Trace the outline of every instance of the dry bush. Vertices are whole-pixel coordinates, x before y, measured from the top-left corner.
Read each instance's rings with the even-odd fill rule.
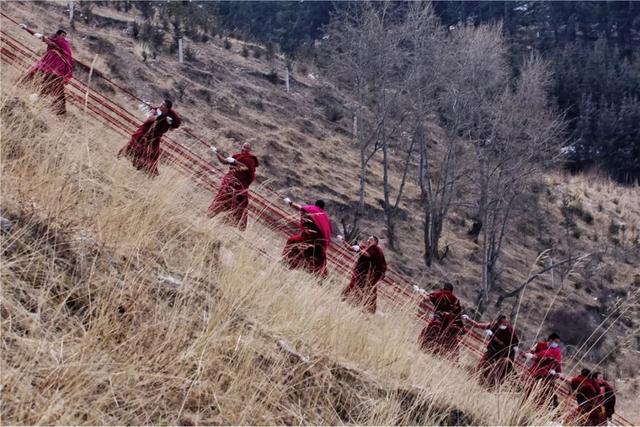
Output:
[[[2,235],[2,399],[0,403],[4,424],[433,424],[438,423],[503,424],[539,424],[551,421],[555,414],[521,402],[512,385],[494,394],[482,389],[466,368],[476,363],[464,352],[458,365],[420,353],[415,342],[419,328],[410,322],[414,306],[395,312],[381,303],[385,315],[369,317],[339,301],[340,278],[334,276],[321,287],[305,273],[286,271],[277,260],[282,242],[253,222],[244,235],[203,217],[210,194],[199,192],[169,165],[162,165],[160,177],[150,180],[114,156],[124,138],[105,130],[73,107],[63,121],[49,114],[46,104],[28,105],[21,102],[28,94],[3,84],[0,111],[26,110],[11,117],[2,134],[3,215],[11,224]],[[284,339],[306,358],[297,358],[276,348],[276,341]],[[46,125],[33,126],[38,119]],[[265,258],[258,249],[272,255]]]

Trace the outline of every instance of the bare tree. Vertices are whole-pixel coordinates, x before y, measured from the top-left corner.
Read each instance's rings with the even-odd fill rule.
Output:
[[[414,3],[410,8],[407,18],[408,33],[412,42],[413,51],[410,56],[413,69],[409,97],[413,110],[414,125],[413,136],[417,143],[419,151],[418,180],[424,217],[424,260],[427,266],[431,265],[434,259],[440,259],[439,245],[445,219],[454,200],[454,196],[465,175],[461,160],[464,153],[461,139],[457,133],[461,116],[456,111],[463,93],[460,88],[465,71],[460,68],[456,39],[446,34],[429,5]],[[430,143],[426,124],[430,121],[435,121],[442,127],[443,134],[439,142],[440,149],[436,151],[433,147],[435,142],[432,138]]]
[[[475,232],[482,236],[482,280],[478,303],[485,304],[494,285],[496,268],[510,219],[530,185],[551,160],[564,126],[551,107],[547,97],[549,80],[549,74],[543,61],[536,57],[530,57],[522,66],[518,77],[513,77],[508,60],[508,47],[499,25],[488,26],[455,28],[445,36],[420,39],[420,31],[415,31],[417,43],[425,53],[419,56],[413,96],[417,120],[416,136],[419,140],[420,153],[419,178],[425,217],[425,262],[429,265],[438,255],[438,244],[448,210],[455,201],[454,197],[465,182],[471,184],[463,189],[475,199],[477,207]],[[433,118],[443,131],[442,145],[436,153],[424,135],[424,124],[429,112],[433,112]]]
[[[518,77],[506,81],[494,105],[482,112],[488,134],[485,138],[475,139],[474,147],[478,162],[475,182],[478,196],[479,220],[481,226],[482,282],[478,300],[481,310],[488,302],[490,293],[494,287],[496,267],[511,217],[518,208],[524,195],[531,191],[531,184],[541,177],[541,172],[557,157],[559,141],[565,129],[564,121],[551,107],[547,96],[550,77],[546,64],[539,57],[531,56],[522,66]],[[518,213],[526,215],[526,209],[521,209]]]
[[[330,60],[324,67],[325,71],[333,80],[350,94],[353,104],[352,108],[358,125],[358,131],[353,135],[360,154],[359,166],[360,170],[358,197],[354,225],[355,229],[358,220],[364,213],[368,166],[370,161],[379,151],[383,150],[385,213],[390,234],[390,244],[393,244],[393,221],[403,189],[402,185],[394,203],[392,203],[389,185],[388,152],[389,142],[406,118],[400,107],[404,84],[402,62],[402,53],[399,48],[402,37],[402,19],[398,19],[397,8],[393,8],[390,3],[374,3],[364,2],[351,5],[332,19],[328,29],[329,41],[325,44],[326,56]]]

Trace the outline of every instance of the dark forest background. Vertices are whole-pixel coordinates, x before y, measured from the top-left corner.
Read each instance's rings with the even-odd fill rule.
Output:
[[[564,151],[568,154],[567,167],[574,171],[592,169],[605,173],[622,183],[632,184],[640,180],[640,62],[639,56],[640,36],[640,2],[628,1],[579,2],[573,1],[533,2],[529,1],[491,2],[469,1],[437,1],[432,4],[443,24],[452,29],[457,26],[496,22],[502,22],[503,30],[512,44],[512,63],[515,74],[522,59],[532,51],[539,51],[551,63],[554,74],[552,93],[560,111],[565,112],[570,124],[569,144]],[[165,30],[197,34],[205,41],[207,36],[236,37],[263,43],[271,50],[276,46],[291,59],[313,57],[317,40],[322,40],[323,30],[333,15],[349,5],[345,2],[281,1],[239,2],[175,2],[167,3],[116,1],[117,8],[139,8],[145,16],[160,15]]]

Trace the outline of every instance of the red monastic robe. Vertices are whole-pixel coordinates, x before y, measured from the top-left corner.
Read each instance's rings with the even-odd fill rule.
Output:
[[[291,269],[303,269],[310,273],[326,277],[326,263],[327,259],[326,255],[331,239],[331,226],[327,215],[322,209],[314,205],[308,205],[301,208],[300,232],[290,237],[285,244],[282,255],[285,262]]]
[[[177,129],[181,123],[181,119],[175,111],[170,110],[166,113],[162,114],[151,121],[145,121],[136,131],[132,136],[128,144],[119,151],[119,155],[123,154],[130,158],[134,167],[145,172],[151,176],[158,176],[158,170],[157,166],[160,158],[161,152],[160,144],[162,135],[171,129]],[[167,117],[171,118],[172,123],[170,125]]]
[[[611,419],[615,411],[616,396],[613,387],[607,381],[603,380],[599,380],[597,383],[601,389],[602,395],[602,404],[605,410],[605,415],[607,419]]]
[[[576,399],[578,406],[574,414],[573,419],[582,425],[602,425],[606,424],[606,418],[604,409],[602,404],[599,385],[595,380],[579,375],[571,379],[570,384],[570,389],[576,393]]]
[[[503,381],[506,376],[513,371],[513,361],[515,357],[515,352],[513,348],[519,344],[519,339],[514,329],[509,324],[505,330],[500,329],[498,322],[493,322],[489,328],[493,333],[489,342],[485,353],[479,363],[479,368],[482,375],[482,381],[491,386],[496,385]]]
[[[383,278],[387,268],[386,261],[382,250],[377,244],[366,249],[359,255],[353,270],[351,281],[342,293],[344,299],[356,305],[362,305],[369,313],[375,313],[376,309],[377,293],[377,282]]]
[[[71,46],[67,40],[60,36],[47,38],[47,50],[45,54],[31,70],[27,74],[22,81],[33,81],[41,86],[40,93],[44,96],[52,96],[54,111],[58,114],[64,114],[66,111],[66,103],[64,91],[64,85],[72,78],[73,66],[73,59]]]
[[[240,152],[232,156],[239,165],[231,165],[230,171],[223,178],[218,192],[208,208],[208,216],[213,217],[224,212],[228,213],[226,222],[237,227],[241,230],[245,230],[247,225],[249,196],[249,186],[255,179],[256,173],[256,169],[259,165],[258,159],[253,154],[246,152]]]
[[[529,378],[526,379],[525,396],[529,396],[536,384],[540,384],[541,389],[537,399],[540,404],[550,401],[551,405],[555,408],[558,404],[557,396],[555,394],[555,376],[550,373],[551,369],[560,374],[562,367],[562,354],[559,347],[551,348],[546,340],[537,343],[532,353],[534,356],[532,365],[529,369]]]
[[[553,369],[556,373],[560,373],[562,368],[562,353],[560,347],[551,348],[546,341],[537,344],[533,354],[534,356],[533,363],[529,371],[532,377],[536,379],[543,379],[552,376],[550,372]]]
[[[419,344],[421,349],[429,351],[435,354],[457,354],[458,345],[460,337],[464,331],[464,327],[461,316],[462,312],[461,306],[459,300],[452,292],[445,290],[440,290],[430,294],[421,302],[420,307],[423,311],[427,311],[427,298],[434,306],[434,312],[429,323],[421,332],[419,339]]]

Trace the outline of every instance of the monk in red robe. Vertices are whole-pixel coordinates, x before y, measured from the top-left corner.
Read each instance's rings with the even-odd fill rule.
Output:
[[[316,201],[314,205],[307,205],[303,206],[292,202],[288,197],[283,200],[290,206],[300,211],[301,216],[300,223],[300,231],[288,239],[284,247],[282,255],[285,262],[291,269],[302,269],[312,274],[317,275],[323,278],[327,275],[326,265],[327,259],[327,252],[331,239],[331,227],[329,219],[324,210],[324,202],[321,200]]]
[[[172,101],[166,100],[158,107],[150,107],[148,116],[142,124],[131,137],[130,141],[122,148],[118,151],[118,157],[124,155],[131,159],[133,166],[153,177],[158,175],[158,170],[157,166],[160,158],[161,152],[160,144],[162,136],[168,131],[179,127],[181,123],[181,119],[177,113],[172,109]]]
[[[518,347],[519,339],[515,331],[510,324],[505,315],[499,315],[495,321],[483,323],[477,322],[462,314],[463,319],[469,322],[473,327],[483,329],[485,334],[489,339],[485,353],[479,363],[478,367],[481,383],[490,387],[499,385],[513,370],[513,364]]]
[[[427,313],[429,310],[429,301],[434,307],[434,311],[427,326],[422,330],[419,339],[419,344],[422,350],[428,351],[434,354],[443,355],[457,355],[459,341],[461,336],[464,332],[464,327],[461,316],[462,310],[459,300],[453,293],[453,285],[449,283],[445,283],[442,289],[438,291],[430,293],[424,297],[420,304],[421,313]]]
[[[599,384],[593,378],[591,371],[588,369],[582,369],[580,374],[570,379],[565,379],[569,384],[572,391],[576,396],[577,408],[570,418],[572,422],[579,425],[594,426],[606,424],[606,418],[602,402]]]
[[[612,385],[604,379],[603,375],[599,372],[593,373],[593,378],[597,385],[599,386],[602,399],[602,405],[604,409],[605,418],[608,420],[611,420],[615,412],[615,408],[616,400],[615,392]]]
[[[226,223],[236,226],[241,230],[245,230],[247,225],[249,196],[249,186],[255,180],[256,174],[256,169],[259,165],[258,160],[251,152],[251,145],[244,142],[241,152],[225,158],[212,146],[212,150],[220,162],[230,166],[230,170],[223,178],[218,192],[208,208],[208,217],[214,217],[221,213],[227,213],[226,218]]]
[[[351,280],[347,287],[342,292],[343,299],[350,302],[355,305],[364,307],[366,311],[373,314],[376,310],[377,294],[377,284],[384,276],[387,270],[387,266],[383,251],[379,244],[379,239],[375,236],[370,236],[365,244],[349,246],[351,250],[359,254],[353,270]],[[342,236],[337,237],[343,241]]]
[[[555,380],[561,372],[562,366],[562,353],[560,347],[560,337],[555,333],[551,333],[547,339],[539,342],[525,355],[528,361],[532,361],[529,371],[528,379],[526,377],[525,397],[527,397],[538,387],[537,401],[541,404],[549,403],[554,407],[558,407],[558,400],[555,391]]]
[[[64,86],[69,82],[72,77],[73,67],[73,57],[70,43],[66,39],[67,34],[64,30],[60,29],[53,35],[49,37],[34,32],[22,24],[21,27],[47,44],[47,49],[45,54],[20,82],[32,82],[40,86],[40,94],[43,96],[51,96],[53,99],[53,107],[56,114],[61,115],[66,114],[66,102],[64,90]]]

